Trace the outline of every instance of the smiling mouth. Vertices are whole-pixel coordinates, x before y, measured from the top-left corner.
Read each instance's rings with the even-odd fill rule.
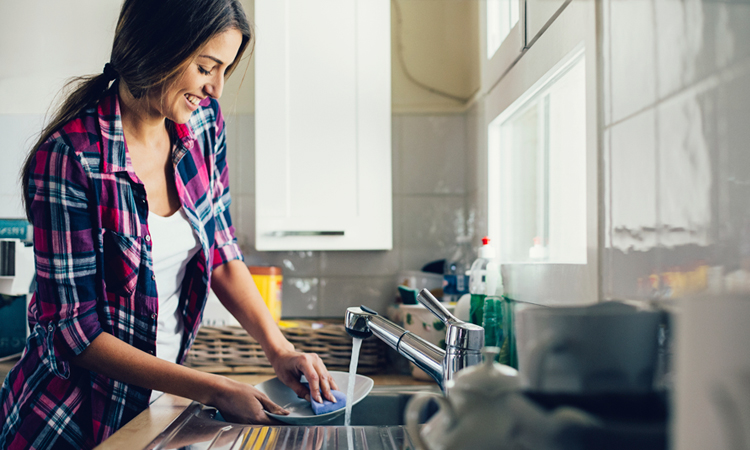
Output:
[[[202,99],[199,97],[195,96],[191,94],[185,94],[186,99],[192,104],[197,106],[200,102]]]

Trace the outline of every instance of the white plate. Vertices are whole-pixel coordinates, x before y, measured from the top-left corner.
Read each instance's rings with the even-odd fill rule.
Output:
[[[267,415],[282,422],[294,425],[315,425],[329,422],[345,412],[345,408],[319,415],[315,415],[308,401],[298,398],[296,393],[290,388],[284,385],[277,377],[254,386],[259,390],[267,395],[273,402],[289,411],[290,415],[283,415],[273,414],[266,411]],[[352,406],[356,404],[369,394],[374,384],[371,378],[356,374]],[[346,394],[349,380],[349,372],[329,371],[340,391]]]

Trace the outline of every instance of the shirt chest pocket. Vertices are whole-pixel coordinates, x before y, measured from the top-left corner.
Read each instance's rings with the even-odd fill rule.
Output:
[[[140,263],[141,265],[142,237],[134,236],[107,229],[102,230],[104,280],[107,291],[122,296],[128,297],[133,294],[137,285]]]

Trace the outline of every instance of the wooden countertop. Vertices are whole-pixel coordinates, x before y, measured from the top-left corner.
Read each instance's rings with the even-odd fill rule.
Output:
[[[143,449],[159,435],[192,401],[188,399],[168,394],[165,394],[158,399],[146,410],[120,429],[108,439],[96,448],[102,450],[126,450]],[[407,375],[388,374],[371,376],[377,386],[418,385],[430,386],[436,383],[417,380]],[[238,381],[255,385],[274,377],[274,375],[229,375],[228,377]]]

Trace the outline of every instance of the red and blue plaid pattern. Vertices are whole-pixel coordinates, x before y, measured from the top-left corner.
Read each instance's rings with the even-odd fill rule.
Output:
[[[9,374],[0,390],[0,449],[92,448],[148,407],[150,390],[116,381],[69,364],[70,357],[80,354],[103,330],[145,352],[155,354],[158,302],[152,264],[145,188],[136,175],[125,146],[116,83],[95,108],[90,108],[49,138],[38,150],[31,168],[28,196],[34,230],[37,286],[29,307],[30,335],[22,358]],[[173,124],[175,145],[173,151],[176,185],[181,203],[203,247],[188,264],[180,300],[186,333],[182,344],[181,361],[185,358],[199,327],[210,284],[211,269],[232,259],[243,259],[234,235],[229,210],[230,199],[223,118],[217,101],[208,98],[192,116],[188,124]]]

